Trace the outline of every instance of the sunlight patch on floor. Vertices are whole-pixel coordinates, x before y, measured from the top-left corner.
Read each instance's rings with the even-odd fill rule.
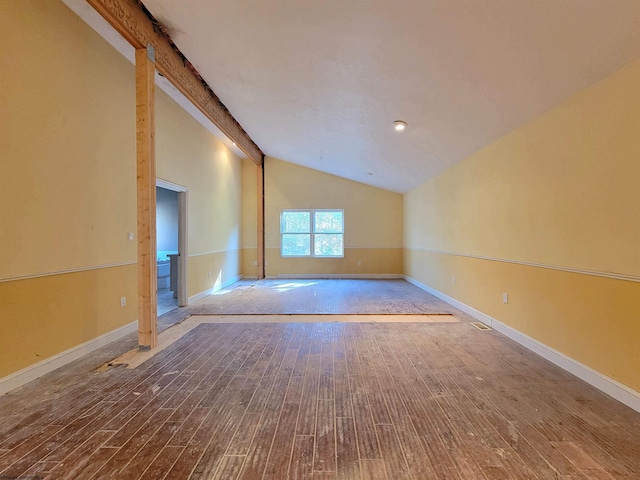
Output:
[[[287,283],[273,286],[271,288],[280,292],[284,292],[298,288],[311,286],[316,285],[317,282],[289,282]]]

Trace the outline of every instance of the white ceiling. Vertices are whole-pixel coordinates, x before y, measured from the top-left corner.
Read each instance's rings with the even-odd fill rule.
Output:
[[[265,154],[397,192],[405,192],[590,85],[640,56],[640,0],[317,0],[143,0],[150,12],[167,27],[174,41]],[[391,123],[397,119],[405,120],[410,126],[402,134],[394,131]]]

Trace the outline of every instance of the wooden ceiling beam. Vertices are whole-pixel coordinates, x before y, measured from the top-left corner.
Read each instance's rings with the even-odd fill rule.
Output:
[[[176,47],[170,38],[145,10],[141,3],[135,0],[86,0],[90,5],[108,22],[136,49],[144,48],[150,45],[155,49],[156,69],[177,88],[218,128],[229,138],[252,160],[258,165],[262,165],[264,154],[202,78],[193,66]]]

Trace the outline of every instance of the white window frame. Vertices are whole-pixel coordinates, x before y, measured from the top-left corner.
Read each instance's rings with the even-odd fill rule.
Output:
[[[344,238],[345,222],[344,209],[282,209],[280,215],[280,252],[281,258],[312,258],[327,259],[344,258]],[[332,232],[330,233],[342,235],[342,255],[315,255],[315,234],[323,234],[326,232],[315,232],[315,216],[316,212],[342,212],[342,232]],[[283,216],[285,212],[310,212],[310,233],[295,233],[298,235],[310,235],[310,255],[285,255],[282,250],[283,242],[283,234],[293,234],[289,232],[283,232]]]

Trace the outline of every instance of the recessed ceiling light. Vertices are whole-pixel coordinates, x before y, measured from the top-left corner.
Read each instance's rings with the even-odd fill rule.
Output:
[[[366,172],[367,175],[371,176],[374,174],[371,172]]]
[[[394,128],[396,131],[400,131],[404,130],[407,127],[407,123],[401,120],[397,120],[393,122],[394,124]]]

